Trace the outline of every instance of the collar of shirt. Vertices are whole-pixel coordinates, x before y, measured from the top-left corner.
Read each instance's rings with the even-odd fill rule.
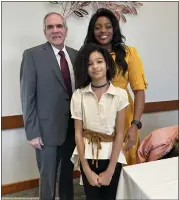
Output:
[[[111,80],[109,83],[110,83],[108,90],[104,93],[106,93],[116,96],[120,96],[119,92],[116,87],[114,87],[112,83],[111,84]],[[87,92],[91,92],[94,93],[91,86],[91,82],[89,85],[82,89],[82,92],[87,93]]]
[[[51,44],[52,48],[56,57],[57,56],[60,54],[58,54],[60,50],[56,48],[56,47]],[[66,57],[67,53],[65,45],[64,46],[62,50],[62,52],[63,50]]]

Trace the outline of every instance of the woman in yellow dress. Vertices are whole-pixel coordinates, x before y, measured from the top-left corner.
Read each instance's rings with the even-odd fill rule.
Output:
[[[124,149],[125,155],[128,165],[137,164],[137,150],[140,143],[140,139],[139,130],[142,126],[142,123],[140,121],[143,111],[145,102],[145,92],[144,92],[147,87],[147,83],[145,77],[143,68],[142,63],[135,48],[133,47],[126,46],[124,42],[125,37],[121,33],[118,20],[114,14],[110,10],[103,8],[101,8],[93,15],[89,23],[87,35],[84,43],[96,43],[104,47],[110,52],[118,67],[116,77],[112,81],[113,85],[127,90],[129,100],[130,104],[126,110],[125,130],[124,134],[125,142]],[[128,87],[128,82],[134,94],[134,102],[129,92]]]

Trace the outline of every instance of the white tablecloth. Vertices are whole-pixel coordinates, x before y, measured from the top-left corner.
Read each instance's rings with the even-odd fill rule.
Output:
[[[123,199],[178,199],[178,157],[174,157],[174,158],[165,159],[136,165],[124,167],[121,173],[118,188],[116,200]]]

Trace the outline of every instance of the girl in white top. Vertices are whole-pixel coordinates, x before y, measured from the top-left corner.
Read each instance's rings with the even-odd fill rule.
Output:
[[[80,168],[86,196],[86,200],[115,200],[119,178],[122,166],[121,163],[127,164],[125,158],[122,152],[124,124],[125,114],[125,108],[129,105],[127,93],[124,89],[114,87],[110,81],[115,76],[116,70],[115,64],[109,52],[105,49],[94,44],[87,44],[81,48],[76,59],[76,65],[75,73],[77,90],[73,94],[71,101],[71,110],[72,118],[75,119],[75,133],[76,147],[72,156],[72,160],[76,165],[79,157],[80,163]],[[109,142],[105,139],[109,137]]]

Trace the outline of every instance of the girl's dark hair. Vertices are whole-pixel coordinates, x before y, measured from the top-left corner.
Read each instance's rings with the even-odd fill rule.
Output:
[[[125,48],[127,48],[125,45],[124,40],[125,42],[125,38],[122,34],[119,26],[119,22],[115,15],[110,10],[103,8],[101,8],[97,10],[97,11],[92,17],[89,23],[87,35],[85,39],[84,44],[89,43],[98,43],[95,39],[94,34],[94,30],[95,24],[98,18],[102,16],[105,17],[106,17],[111,21],[113,29],[113,38],[111,42],[112,46],[112,51],[114,51],[116,55],[116,57],[115,61],[120,69],[122,69],[123,74],[124,76],[127,70],[127,64],[125,60],[126,54]]]
[[[89,43],[82,46],[77,55],[74,66],[75,81],[76,85],[76,89],[86,87],[91,81],[91,79],[88,74],[89,60],[90,55],[94,52],[98,52],[102,54],[106,63],[107,71],[107,80],[111,80],[115,76],[116,72],[116,65],[109,52],[104,48],[96,44],[92,43]]]

